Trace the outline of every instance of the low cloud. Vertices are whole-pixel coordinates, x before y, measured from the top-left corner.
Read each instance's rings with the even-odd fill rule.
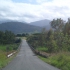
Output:
[[[46,0],[36,0],[37,4],[25,3],[18,3],[14,2],[11,0],[3,0],[1,1],[0,2],[0,20],[3,19],[1,20],[6,19],[8,19],[22,21],[31,22],[39,20],[46,19],[52,20],[54,18],[61,18],[65,20],[67,20],[68,17],[70,17],[70,1],[68,0],[50,0],[52,1]],[[28,0],[31,2],[32,2],[32,0]]]

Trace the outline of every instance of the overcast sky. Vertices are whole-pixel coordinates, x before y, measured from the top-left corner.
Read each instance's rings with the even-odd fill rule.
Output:
[[[31,22],[44,19],[48,19],[51,20],[55,18],[61,18],[65,20],[67,20],[68,17],[70,17],[70,0],[0,0],[0,20],[6,19],[17,20],[22,21]]]

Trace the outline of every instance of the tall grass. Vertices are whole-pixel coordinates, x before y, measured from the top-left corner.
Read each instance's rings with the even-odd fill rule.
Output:
[[[45,47],[39,47],[35,49],[39,51],[46,52],[48,49]]]
[[[7,63],[7,61],[6,52],[0,51],[0,68],[4,67]]]
[[[39,56],[39,58],[40,58],[44,61],[48,63],[61,69],[62,70],[70,70],[70,51],[69,53],[67,52],[68,53],[63,52],[63,53],[56,54],[51,56],[47,58],[46,58]]]
[[[8,63],[12,58],[13,57],[7,58],[7,55],[14,51],[16,51],[19,45],[20,44],[10,44],[6,45],[0,45],[0,69],[8,64]],[[8,46],[8,50],[7,52],[7,48]]]
[[[4,45],[0,45],[0,51],[6,51],[6,47],[8,46]]]

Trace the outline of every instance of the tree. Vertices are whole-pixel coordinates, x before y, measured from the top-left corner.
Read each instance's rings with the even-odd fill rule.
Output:
[[[6,40],[4,40],[5,35],[1,30],[0,32],[0,44],[4,44],[2,43]]]
[[[66,34],[70,35],[70,18],[68,18],[68,20],[64,27],[64,31],[63,29],[64,34]]]
[[[11,44],[9,43],[14,43],[15,39],[15,37],[14,33],[13,33],[10,31],[5,31],[5,37],[6,43]]]
[[[62,31],[62,30],[64,26],[65,21],[60,18],[61,19],[55,19],[57,20],[53,19],[51,22],[51,27],[56,31]]]
[[[8,44],[16,42],[15,41],[15,35],[10,31],[6,31],[4,32],[0,31],[0,44]]]

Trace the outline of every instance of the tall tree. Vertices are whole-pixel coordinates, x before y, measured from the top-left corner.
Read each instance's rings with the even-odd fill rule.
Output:
[[[60,18],[59,19],[57,18],[58,19],[53,19],[51,22],[51,27],[56,31],[62,31],[62,30],[64,26],[65,21]]]

